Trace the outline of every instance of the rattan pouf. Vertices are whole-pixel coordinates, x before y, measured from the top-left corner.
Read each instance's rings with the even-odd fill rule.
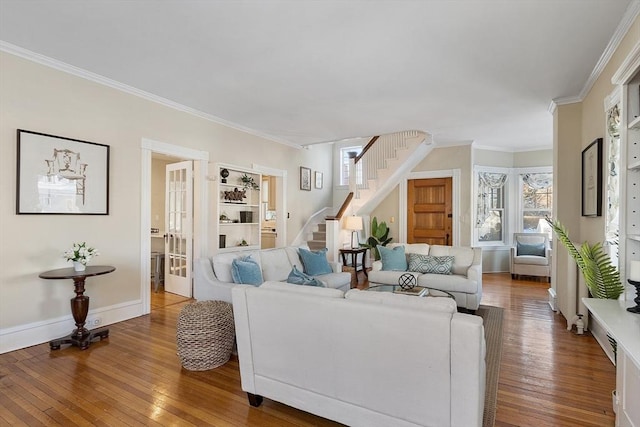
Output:
[[[224,364],[230,359],[235,337],[235,332],[232,305],[222,301],[202,301],[186,305],[181,311],[179,315],[176,334],[178,355],[184,368],[193,371],[202,371],[216,368]]]

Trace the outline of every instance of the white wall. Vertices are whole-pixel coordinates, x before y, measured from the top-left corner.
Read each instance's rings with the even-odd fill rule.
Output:
[[[288,171],[288,198],[291,217],[287,224],[287,235],[294,238],[309,215],[332,202],[332,146],[315,146],[308,150],[278,144],[144,99],[121,91],[2,52],[0,56],[0,207],[0,351],[46,341],[73,329],[68,300],[73,296],[71,281],[46,281],[38,278],[39,272],[70,266],[60,255],[74,242],[85,240],[100,250],[101,254],[93,263],[114,265],[118,269],[112,274],[88,279],[87,294],[91,299],[90,312],[104,310],[103,317],[109,319],[109,312],[118,312],[112,319],[140,314],[141,289],[140,242],[141,140],[145,138],[209,152],[210,162],[223,162],[249,167],[254,163]],[[15,215],[16,179],[16,128],[110,145],[111,149],[110,178],[110,214],[106,216]],[[298,183],[300,165],[324,172],[325,185],[322,190],[300,191]]]

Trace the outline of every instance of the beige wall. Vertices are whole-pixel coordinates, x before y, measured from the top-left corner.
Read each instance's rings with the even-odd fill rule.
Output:
[[[41,271],[70,266],[60,255],[72,242],[85,240],[100,250],[101,255],[93,262],[117,266],[115,273],[91,279],[87,285],[92,309],[133,304],[141,298],[140,234],[141,142],[144,138],[208,152],[212,163],[220,161],[246,167],[257,164],[287,171],[288,175],[288,238],[293,239],[309,215],[332,202],[332,154],[330,146],[315,146],[308,150],[285,146],[187,114],[105,86],[4,53],[0,53],[0,171],[2,190],[0,194],[0,334],[42,323],[63,321],[71,327],[69,305],[72,289],[71,281],[45,281],[37,277]],[[110,212],[109,216],[15,215],[16,177],[16,129],[23,129],[105,144],[111,146],[110,183]],[[324,172],[325,181],[323,190],[299,191],[299,165]],[[209,218],[213,219],[215,212],[209,212]]]
[[[460,228],[460,243],[467,246],[471,244],[471,182],[472,176],[471,145],[436,148],[421,162],[414,168],[412,172],[460,170],[460,210],[459,214],[460,220],[458,224]],[[371,217],[377,216],[380,221],[383,217],[391,228],[391,236],[394,237],[394,241],[398,241],[399,226],[407,226],[398,222],[400,209],[407,209],[399,206],[399,191],[397,187],[380,205],[373,210]],[[390,217],[395,217],[396,223],[390,224]]]
[[[554,187],[556,196],[554,202],[554,217],[563,223],[568,229],[571,239],[577,242],[602,242],[604,238],[605,217],[589,218],[581,216],[581,151],[596,138],[605,138],[606,134],[604,100],[616,88],[611,82],[611,78],[631,50],[640,40],[640,19],[638,17],[582,103],[558,106],[554,114]],[[554,254],[554,264],[557,263],[553,278],[558,297],[558,305],[563,308],[567,294],[566,288],[568,257],[566,250],[556,244]],[[603,177],[607,170],[604,164]]]

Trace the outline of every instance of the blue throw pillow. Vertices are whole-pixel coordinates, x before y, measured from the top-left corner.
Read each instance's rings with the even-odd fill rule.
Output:
[[[299,271],[295,265],[294,266],[287,279],[288,284],[289,283],[301,285],[314,286],[321,287],[325,287],[324,283],[321,281],[304,273]]]
[[[378,245],[377,248],[381,258],[382,264],[382,270],[387,271],[407,271],[408,266],[405,254],[404,246],[397,246],[391,249]]]
[[[332,273],[333,271],[326,257],[327,248],[317,251],[311,251],[300,247],[299,254],[304,268],[304,272],[309,275],[314,276],[325,274]]]
[[[256,261],[249,256],[241,258],[235,259],[232,261],[231,272],[234,283],[243,284],[248,284],[258,286],[263,283],[263,279],[260,267]]]
[[[544,243],[534,244],[528,244],[517,242],[517,255],[527,255],[538,256],[545,257],[545,247]]]

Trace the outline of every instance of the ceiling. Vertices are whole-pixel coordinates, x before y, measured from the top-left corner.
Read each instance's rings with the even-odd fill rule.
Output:
[[[638,12],[638,0],[324,0],[244,0],[120,1],[0,0],[0,49],[27,57],[50,58],[80,73],[114,85],[228,125],[287,144],[304,145],[409,130],[429,131],[438,145],[473,143],[480,147],[512,151],[523,151],[552,147],[551,101],[577,101],[590,87],[599,69],[599,60],[613,48]]]

